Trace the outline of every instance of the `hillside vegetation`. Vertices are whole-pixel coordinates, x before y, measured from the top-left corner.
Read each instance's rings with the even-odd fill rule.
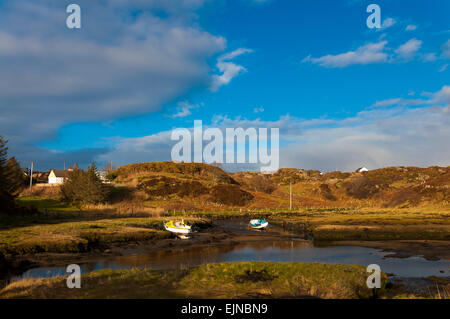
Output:
[[[139,201],[176,210],[193,210],[214,209],[218,206],[232,207],[282,209],[289,208],[289,190],[292,183],[293,207],[308,207],[312,208],[331,207],[367,207],[390,208],[431,207],[450,208],[450,167],[431,167],[427,168],[411,167],[390,167],[359,173],[330,172],[323,174],[316,170],[282,169],[273,174],[264,174],[252,172],[227,173],[218,167],[199,163],[185,163],[160,162],[156,163],[141,163],[122,166],[111,173],[110,177],[114,184],[127,188],[129,200]]]

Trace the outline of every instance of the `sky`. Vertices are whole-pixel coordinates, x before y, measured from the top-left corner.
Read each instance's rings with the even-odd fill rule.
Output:
[[[280,128],[280,166],[329,171],[352,171],[362,166],[372,169],[390,166],[450,166],[450,0],[421,1],[387,0],[129,0],[0,0],[0,134],[9,140],[9,154],[16,157],[25,168],[33,161],[37,170],[60,169],[75,162],[84,168],[94,160],[100,167],[110,161],[116,166],[132,163],[170,160],[174,142],[170,138],[173,128],[192,128],[195,120],[202,120],[204,127]],[[68,29],[66,7],[73,2],[81,7],[81,29]],[[375,2],[381,9],[381,28],[368,28],[366,7]]]

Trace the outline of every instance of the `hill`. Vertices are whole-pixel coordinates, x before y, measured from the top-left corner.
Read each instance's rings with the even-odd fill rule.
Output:
[[[218,206],[225,207],[266,208],[289,208],[289,185],[292,184],[293,207],[396,207],[400,208],[430,206],[449,208],[450,198],[450,167],[388,167],[360,173],[331,172],[322,174],[318,171],[287,168],[280,169],[275,174],[264,174],[252,172],[227,173],[218,167],[199,163],[185,163],[160,162],[156,163],[141,163],[122,166],[110,174],[113,183],[127,191],[127,196],[121,200],[141,201],[170,209],[180,209],[193,210],[210,209]]]

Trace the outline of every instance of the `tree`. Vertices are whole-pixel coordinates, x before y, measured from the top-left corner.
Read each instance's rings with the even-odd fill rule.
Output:
[[[106,201],[109,194],[109,188],[105,185],[102,182],[96,173],[97,169],[94,162],[93,162],[86,171],[81,169],[73,170],[69,175],[67,180],[61,187],[61,192],[65,200],[72,202],[78,202],[86,204],[93,204]]]
[[[8,183],[7,179],[7,153],[8,147],[6,146],[7,142],[1,135],[0,137],[0,190],[6,191]]]
[[[17,161],[14,157],[12,157],[7,160],[6,166],[7,176],[7,182],[6,191],[11,194],[13,195],[17,195],[20,190],[24,187],[26,182],[24,173],[20,167],[19,163]]]

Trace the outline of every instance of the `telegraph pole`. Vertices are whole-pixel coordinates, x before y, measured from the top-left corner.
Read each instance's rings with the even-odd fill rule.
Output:
[[[31,163],[30,178],[30,196],[32,192],[32,184],[33,168],[33,160]]]

